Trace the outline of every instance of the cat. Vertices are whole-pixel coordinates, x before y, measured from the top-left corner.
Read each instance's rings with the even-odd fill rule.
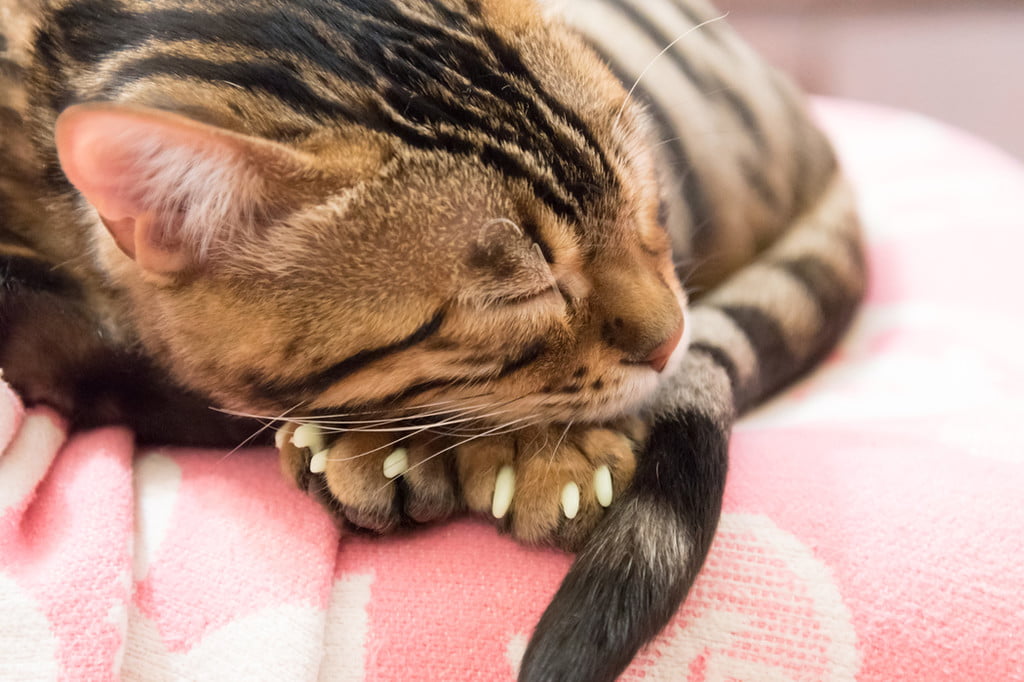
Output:
[[[865,288],[866,271],[855,203],[831,150],[789,82],[761,62],[703,0],[574,0],[548,5],[529,0],[156,0],[0,0],[0,369],[27,402],[55,406],[79,429],[116,421],[130,424],[142,440],[236,445],[253,430],[247,414],[276,422],[283,471],[351,526],[382,532],[467,510],[481,512],[518,539],[580,551],[529,643],[519,674],[522,680],[613,680],[677,610],[707,555],[721,509],[730,428],[737,417],[817,364],[847,328]]]

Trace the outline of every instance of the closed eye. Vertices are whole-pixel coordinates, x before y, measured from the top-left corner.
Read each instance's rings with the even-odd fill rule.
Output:
[[[490,305],[497,307],[514,306],[521,305],[533,302],[538,302],[545,298],[557,296],[561,298],[561,294],[556,287],[553,287],[534,292],[517,294],[506,296],[497,296],[491,297],[489,301]]]

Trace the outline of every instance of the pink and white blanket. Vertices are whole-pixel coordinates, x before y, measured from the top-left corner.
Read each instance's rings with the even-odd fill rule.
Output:
[[[734,436],[724,515],[710,558],[685,608],[624,675],[627,680],[1024,680],[1024,264],[1024,167],[981,143],[920,117],[851,104],[819,103],[820,114],[858,187],[871,243],[872,286],[865,309],[840,349],[812,377],[741,422]],[[115,428],[68,435],[60,419],[45,410],[24,410],[9,389],[0,392],[0,680],[505,680],[513,678],[528,634],[570,563],[570,556],[520,547],[480,522],[463,520],[395,539],[340,536],[323,511],[283,481],[272,451],[216,452],[175,449],[135,450],[129,432]]]

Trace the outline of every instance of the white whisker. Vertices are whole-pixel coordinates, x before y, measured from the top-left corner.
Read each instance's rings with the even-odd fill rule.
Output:
[[[211,409],[233,416],[273,422],[282,420],[288,414],[302,406],[307,401],[303,401],[280,415],[254,413],[215,407]],[[305,415],[291,420],[300,423],[317,423],[337,417],[363,415],[380,414],[385,411],[381,408],[377,408],[348,412],[341,412],[330,415]],[[387,411],[396,412],[418,410],[425,408],[467,401],[493,395],[489,392],[466,396],[420,405],[403,406],[391,408]],[[396,416],[392,419],[406,419],[415,417]]]
[[[492,393],[482,393],[419,405],[412,405],[396,407],[388,409],[378,408],[337,413],[325,415],[311,415],[303,418],[312,423],[319,423],[326,420],[328,421],[343,417],[380,414],[395,412],[406,412],[463,402],[492,395]],[[409,419],[415,416],[396,415],[391,419]]]
[[[329,428],[321,428],[324,432],[333,433],[344,433],[348,432],[361,433],[381,433],[411,431],[416,432],[431,430],[451,424],[457,424],[483,420],[498,415],[507,413],[512,410],[504,409],[478,415],[459,415],[427,424],[416,424],[405,426],[380,426],[347,428],[343,427]]]
[[[347,457],[328,457],[326,461],[333,462],[343,462],[355,460],[394,446],[401,442],[410,438],[417,434],[413,433],[404,434],[382,445],[367,451],[362,452],[358,454]]]
[[[552,456],[555,453],[564,441],[566,437],[574,422],[570,420],[563,431],[559,439],[552,450]]]
[[[532,420],[532,423],[537,423],[536,418],[532,416],[520,418],[495,427],[483,433],[473,436],[440,450],[409,468],[405,473],[407,473],[421,466],[431,460],[443,454],[479,438],[498,434],[503,429],[505,429],[514,424]],[[379,488],[376,492],[380,492],[387,488],[391,483],[389,483]],[[520,428],[525,428],[531,424],[525,424]]]
[[[527,427],[524,425],[514,426],[495,433],[490,431],[494,427],[489,425],[469,429],[453,430],[442,430],[432,429],[430,430],[451,437],[466,437],[476,435],[488,430],[491,435],[501,435],[506,433],[510,433],[521,430]]]
[[[362,452],[356,455],[341,458],[335,457],[329,457],[327,461],[336,462],[341,462],[355,460],[379,451],[425,432],[432,432],[437,430],[436,426],[442,426],[444,422],[441,423],[424,425],[417,428],[409,427],[410,433],[405,433],[397,438],[385,444],[367,451]],[[371,430],[371,432],[393,433],[402,429],[379,429],[381,430]],[[507,410],[502,410],[478,418],[488,417],[507,412]],[[495,428],[491,428],[487,433],[493,433]],[[501,425],[497,428],[505,428],[505,425]],[[433,442],[437,440],[436,438],[428,442]],[[447,434],[441,433],[442,436]]]
[[[552,449],[547,462],[547,470],[550,471],[556,459],[558,449],[564,441],[573,424],[571,419],[567,424],[561,435],[555,445]]]
[[[617,128],[624,112],[627,104],[642,80],[655,63],[678,43],[683,39],[692,33],[710,24],[725,19],[728,15],[728,11],[720,16],[707,20],[696,25],[683,32],[667,45],[654,57],[650,61],[641,72],[629,90],[621,106],[617,113],[613,123],[613,129]]]
[[[304,403],[300,402],[287,410],[277,417],[263,423],[256,431],[220,458],[220,461],[223,461],[234,454],[239,450],[250,443],[262,433],[271,428],[274,423],[282,419],[290,413],[299,408]],[[211,408],[226,414],[232,414],[232,413],[216,408]],[[260,420],[260,418],[252,417],[255,419]]]
[[[464,415],[475,411],[487,409],[497,406],[505,406],[522,398],[516,398],[500,403],[494,403],[474,405],[467,407],[459,407],[431,412],[392,417],[383,417],[371,420],[325,420],[321,419],[311,422],[319,426],[338,426],[361,425],[380,426],[414,420],[420,420],[438,416],[451,414],[457,416]]]
[[[284,412],[277,416],[264,414],[250,413],[233,410],[225,408],[215,407],[211,407],[210,409],[227,415],[273,423],[282,419],[289,414],[300,408],[306,402],[303,401],[288,409]]]

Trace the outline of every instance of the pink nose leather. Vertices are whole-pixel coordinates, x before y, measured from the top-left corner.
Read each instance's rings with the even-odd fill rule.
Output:
[[[651,368],[660,373],[664,370],[673,352],[677,347],[683,335],[684,323],[680,323],[677,329],[661,344],[650,352],[644,360]]]

